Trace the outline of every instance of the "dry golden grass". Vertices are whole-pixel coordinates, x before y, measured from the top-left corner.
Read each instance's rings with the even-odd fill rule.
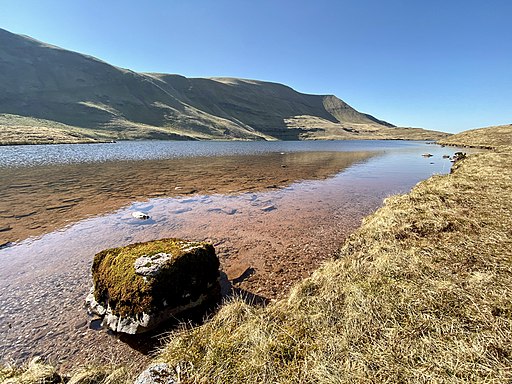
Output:
[[[0,114],[0,145],[40,144],[58,144],[93,143],[111,140],[107,135],[91,130],[75,127],[52,121],[9,114]]]
[[[447,133],[417,128],[393,127],[387,127],[373,123],[351,123],[333,122],[316,116],[301,115],[283,119],[288,129],[293,129],[298,128],[304,130],[299,136],[301,140],[440,140],[451,135]]]
[[[62,375],[51,365],[44,363],[40,358],[35,358],[25,366],[12,366],[0,367],[0,384],[57,384],[61,383],[74,384],[127,384],[132,383],[132,378],[127,370],[122,367],[107,366],[103,367],[83,367],[74,372],[70,375]]]
[[[497,126],[476,129],[465,131],[440,140],[439,139],[439,144],[456,146],[461,146],[485,148],[496,148],[502,146],[507,146],[512,145],[512,124],[507,125]]]
[[[351,236],[340,250],[338,259],[328,263],[293,289],[288,298],[264,308],[254,308],[236,300],[222,308],[216,316],[199,328],[184,330],[171,335],[159,359],[179,368],[182,383],[338,383],[361,382],[461,382],[506,383],[512,380],[512,221],[512,148],[505,150],[474,155],[456,164],[452,174],[434,177],[418,184],[408,195],[389,197],[382,208],[365,220],[363,226]]]

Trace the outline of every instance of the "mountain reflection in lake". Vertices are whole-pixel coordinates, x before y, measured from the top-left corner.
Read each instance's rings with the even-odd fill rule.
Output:
[[[453,153],[457,149],[406,142],[338,143],[306,143],[303,151],[300,143],[294,144],[300,150],[237,155],[222,153],[218,156],[187,158],[131,160],[0,167],[1,185],[0,226],[12,228],[0,233],[5,242],[41,234],[40,238],[30,238],[0,250],[0,359],[24,359],[41,354],[57,363],[66,356],[66,364],[101,362],[143,364],[147,358],[103,332],[90,331],[82,304],[91,284],[90,267],[93,255],[101,249],[164,237],[180,237],[213,242],[217,251],[223,271],[242,289],[270,299],[285,295],[291,285],[306,276],[332,255],[347,236],[358,227],[363,217],[377,208],[388,195],[407,191],[416,183],[434,173],[448,173],[452,164],[441,155]],[[146,221],[134,219],[131,213],[142,210],[152,218]],[[245,279],[237,279],[249,267],[255,272]],[[422,158],[424,152],[433,153],[433,158]]]

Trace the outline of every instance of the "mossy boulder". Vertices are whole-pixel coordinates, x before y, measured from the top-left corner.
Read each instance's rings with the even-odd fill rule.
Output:
[[[199,242],[191,242],[178,239],[162,239],[154,241],[133,244],[123,247],[105,250],[95,255],[92,268],[93,286],[86,302],[89,311],[103,317],[103,325],[114,331],[132,334],[141,333],[154,329],[167,320],[183,312],[218,301],[220,297],[219,270],[219,261],[211,244]]]

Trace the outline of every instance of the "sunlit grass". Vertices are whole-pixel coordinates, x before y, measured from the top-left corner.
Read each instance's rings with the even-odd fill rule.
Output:
[[[482,128],[465,131],[455,135],[439,140],[439,144],[458,146],[463,146],[487,148],[496,148],[502,146],[509,146],[512,142],[512,124],[507,125],[497,126],[492,127]]]
[[[8,366],[0,367],[0,383],[5,384],[57,384],[61,383],[72,384],[125,384],[132,383],[133,379],[126,368],[113,366],[86,366],[78,368],[65,375],[58,372],[55,367],[43,361],[39,358],[35,358],[24,366]]]

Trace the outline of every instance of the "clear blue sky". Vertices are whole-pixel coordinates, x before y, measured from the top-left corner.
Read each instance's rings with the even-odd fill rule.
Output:
[[[335,94],[356,108],[398,125],[423,127],[451,132],[482,126],[512,123],[512,0],[315,0],[309,1],[271,0],[148,0],[143,2],[84,0],[0,0],[0,27],[69,49],[92,55],[115,65],[139,71],[176,73],[191,77],[228,76],[274,81],[289,85],[301,92],[321,94]]]

